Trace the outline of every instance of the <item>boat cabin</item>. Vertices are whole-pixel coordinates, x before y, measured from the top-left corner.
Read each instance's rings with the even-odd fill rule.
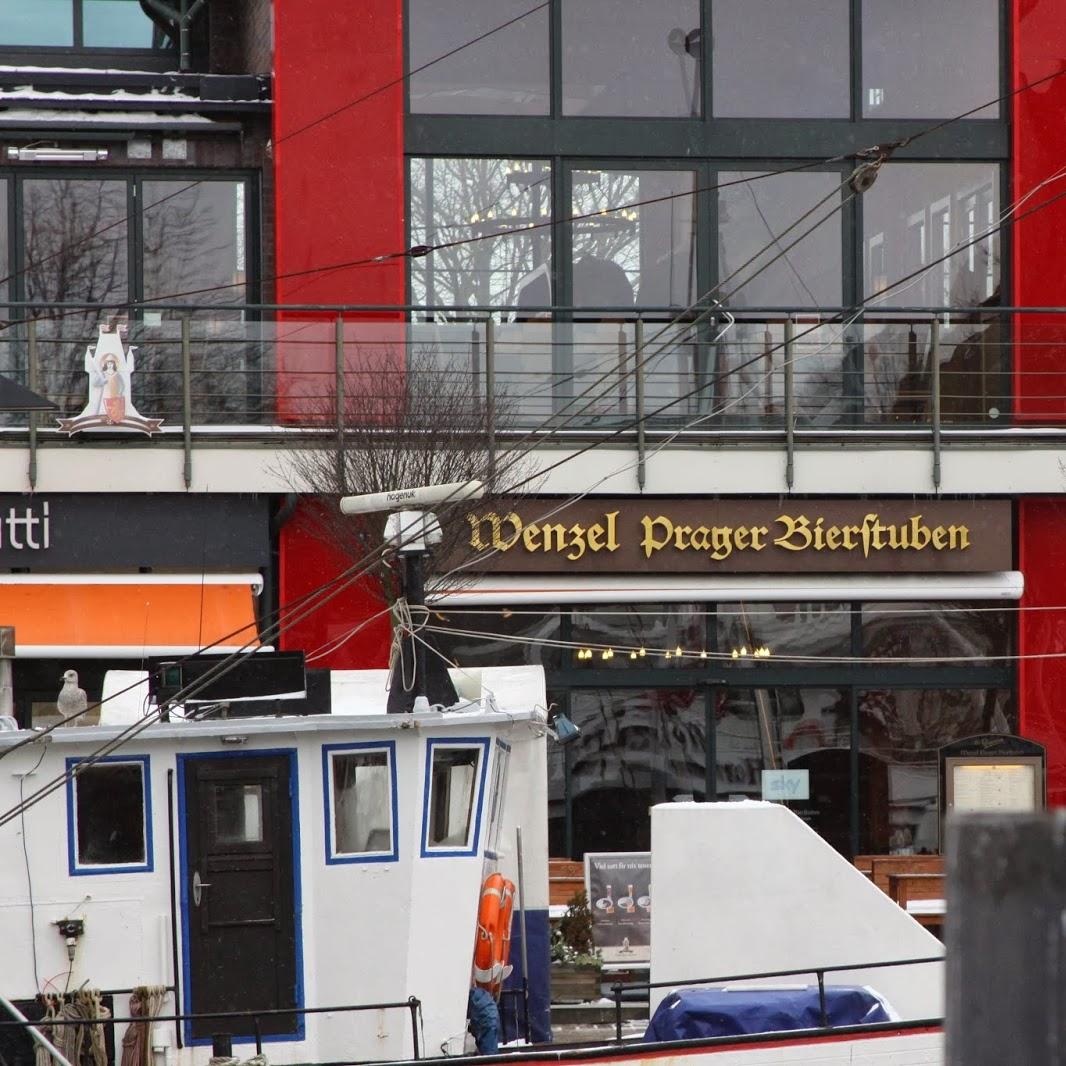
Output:
[[[386,1059],[442,1054],[442,1047],[462,1046],[482,884],[498,871],[525,890],[515,909],[511,965],[521,966],[520,936],[525,928],[532,1013],[547,1016],[547,854],[544,683],[540,668],[483,671],[484,695],[446,711],[385,715],[384,671],[354,672],[334,681],[333,714],[292,717],[112,721],[105,709],[99,725],[62,727],[33,741],[30,730],[0,732],[0,813],[19,812],[0,826],[0,936],[5,956],[0,993],[29,1011],[39,995],[91,987],[107,994],[115,1018],[129,1016],[129,992],[140,986],[162,987],[150,1042],[154,1066],[207,1063],[215,1034],[231,1034],[234,1045],[254,1044],[257,1032],[272,1063]],[[242,1011],[243,1018],[172,1016]],[[520,837],[525,857],[520,877],[515,848]],[[234,1047],[246,1059],[253,1049]]]

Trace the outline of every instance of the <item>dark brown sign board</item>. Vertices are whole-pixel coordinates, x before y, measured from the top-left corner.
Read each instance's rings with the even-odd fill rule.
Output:
[[[572,503],[536,498],[474,507],[448,525],[452,549],[439,565],[443,568],[475,557],[484,561],[468,568],[485,572],[538,573],[834,573],[995,572],[1012,568],[1012,514],[1009,500],[743,500],[628,498],[588,498]]]

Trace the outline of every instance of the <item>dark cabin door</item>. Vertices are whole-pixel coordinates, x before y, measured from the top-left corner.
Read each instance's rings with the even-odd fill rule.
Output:
[[[285,755],[187,759],[184,774],[187,862],[185,866],[189,970],[188,1011],[195,1012],[283,1009],[298,1006],[297,932],[296,927],[290,761]],[[193,1040],[221,1033],[252,1036],[252,1019],[194,1019],[190,1031]],[[293,1034],[299,1030],[296,1014],[261,1016],[260,1029],[263,1034]]]

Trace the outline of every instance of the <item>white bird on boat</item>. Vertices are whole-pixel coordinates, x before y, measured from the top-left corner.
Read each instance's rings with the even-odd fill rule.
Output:
[[[64,719],[70,719],[79,715],[87,709],[87,696],[85,690],[78,686],[78,673],[72,669],[68,669],[62,676],[63,685],[57,698],[56,705],[57,709]]]

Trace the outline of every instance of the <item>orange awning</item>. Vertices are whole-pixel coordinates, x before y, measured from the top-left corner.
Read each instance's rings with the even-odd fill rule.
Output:
[[[15,627],[16,658],[74,656],[85,658],[140,658],[150,655],[187,654],[217,643],[213,650],[224,652],[259,644],[254,600],[263,587],[260,574],[193,575],[153,574],[105,575],[0,574],[0,625]]]

